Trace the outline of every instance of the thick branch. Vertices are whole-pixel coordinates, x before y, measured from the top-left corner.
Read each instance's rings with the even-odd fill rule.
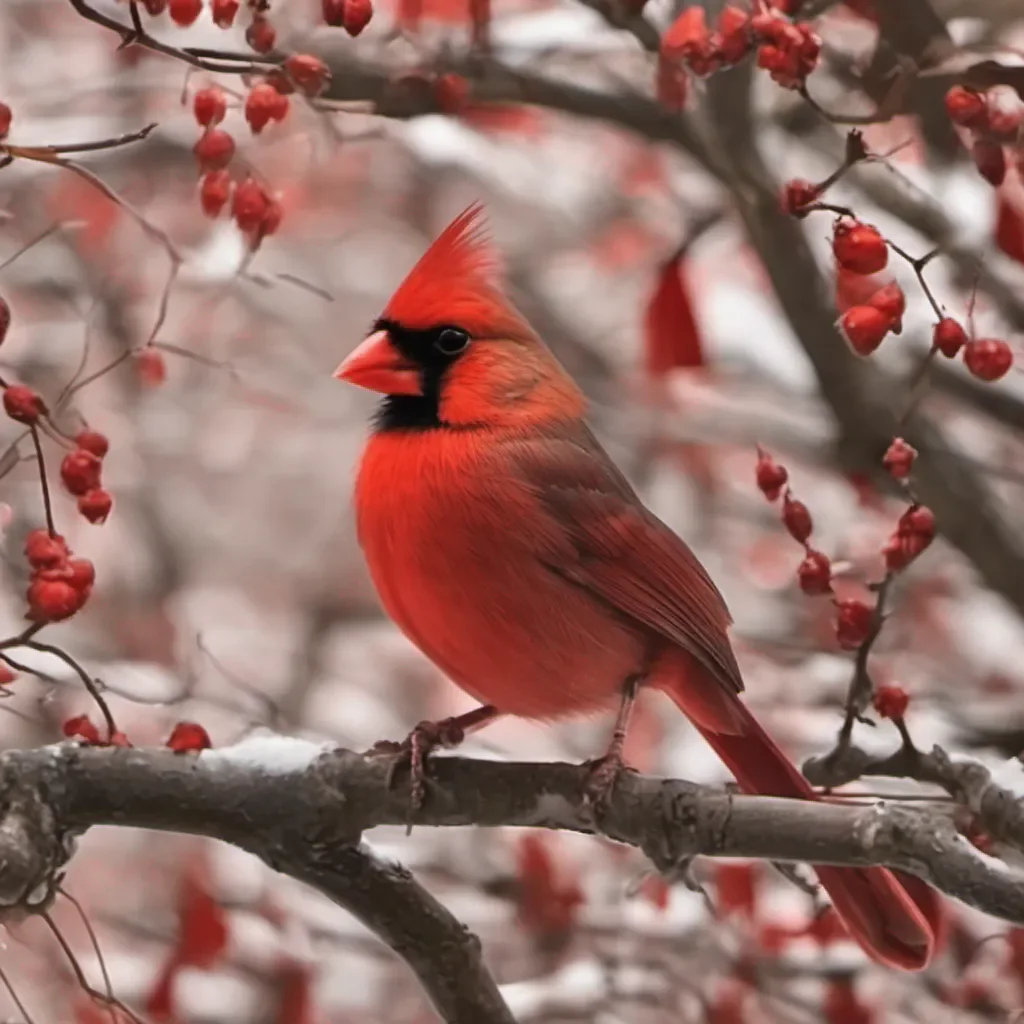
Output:
[[[120,825],[198,834],[230,842],[253,853],[277,869],[311,884],[364,920],[417,971],[447,1021],[505,1020],[496,988],[482,966],[478,943],[400,867],[381,864],[359,842],[363,830],[407,821],[408,785],[387,786],[391,759],[281,740],[290,762],[285,764],[265,739],[193,759],[158,750],[88,749],[70,745],[7,753],[0,757],[0,865],[0,899],[20,904],[66,861],[64,834],[97,825]],[[948,812],[914,805],[843,805],[735,795],[718,789],[628,773],[621,778],[607,813],[596,823],[584,808],[585,767],[562,764],[515,764],[435,758],[427,801],[413,821],[420,826],[533,826],[599,833],[644,850],[664,871],[699,855],[847,865],[884,865],[916,874],[949,895],[997,917],[1024,924],[1024,876],[979,853],[956,832]]]

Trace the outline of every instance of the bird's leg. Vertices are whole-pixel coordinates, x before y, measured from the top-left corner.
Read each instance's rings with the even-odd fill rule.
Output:
[[[388,786],[393,784],[396,773],[400,768],[408,766],[410,773],[410,808],[413,812],[421,807],[425,796],[426,758],[436,748],[454,748],[461,744],[469,733],[477,730],[501,715],[494,705],[483,705],[472,711],[435,722],[421,721],[402,742],[380,741],[371,749],[373,753],[398,754],[389,771]]]
[[[636,702],[643,676],[639,674],[628,677],[623,687],[621,699],[610,744],[605,755],[589,763],[590,772],[585,789],[585,801],[601,812],[608,807],[618,776],[624,767],[623,749],[629,724]]]

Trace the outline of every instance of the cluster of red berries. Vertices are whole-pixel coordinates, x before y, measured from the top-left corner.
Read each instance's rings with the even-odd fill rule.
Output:
[[[1013,350],[1005,340],[994,338],[971,339],[959,321],[949,317],[944,317],[936,323],[933,332],[933,348],[948,358],[954,358],[962,351],[964,365],[973,376],[985,382],[993,382],[1002,378],[1012,367],[1014,360]]]
[[[373,16],[372,0],[322,0],[321,6],[323,22],[328,25],[342,27],[353,37],[359,35]],[[254,51],[263,54],[272,52],[276,43],[276,30],[267,15],[268,4],[263,0],[247,0],[247,6],[252,10],[252,19],[246,30],[246,40]],[[201,15],[205,0],[141,0],[143,8],[153,17],[167,12],[174,23],[182,28],[192,26]],[[240,0],[209,0],[211,19],[218,28],[227,29],[233,25],[241,5]]]
[[[767,7],[752,15],[728,4],[720,12],[716,30],[708,29],[704,6],[695,5],[684,10],[663,35],[660,54],[670,61],[683,64],[695,77],[706,77],[722,67],[735,65],[756,47],[758,66],[769,71],[774,80],[787,88],[799,88],[816,66],[820,55],[821,42],[807,23],[792,23],[778,8]]]
[[[797,570],[797,580],[802,591],[809,595],[831,593],[832,567],[828,557],[811,546],[809,540],[813,530],[813,521],[807,506],[801,501],[793,497],[791,490],[787,487],[788,471],[759,446],[755,474],[757,485],[768,501],[775,502],[785,489],[781,519],[790,536],[805,548],[805,556]]]
[[[95,578],[94,567],[90,560],[71,557],[71,552],[63,537],[41,528],[31,531],[26,538],[25,551],[32,573],[27,593],[28,611],[27,618],[34,622],[45,623],[61,621],[69,618],[82,608],[90,596]]]
[[[1007,147],[1014,148],[1018,170],[1024,175],[1024,146],[1022,142],[1022,126],[1024,122],[1024,106],[1018,103],[1014,108],[1001,107],[989,93],[957,85],[950,88],[945,97],[945,104],[948,115],[954,124],[969,131],[972,139],[971,156],[980,174],[995,187],[1001,186],[1008,171]]]
[[[93,430],[83,430],[75,438],[76,448],[64,457],[60,471],[62,483],[69,494],[76,497],[79,513],[92,524],[103,524],[109,515],[113,504],[112,496],[101,485],[102,461],[110,447],[106,436]]]

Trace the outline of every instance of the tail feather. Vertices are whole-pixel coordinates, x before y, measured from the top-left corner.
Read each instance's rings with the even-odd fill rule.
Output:
[[[821,883],[853,937],[879,962],[908,970],[921,970],[931,961],[944,916],[938,894],[919,879],[883,868],[841,868],[821,866],[815,868]],[[809,783],[767,734],[738,697],[730,701],[728,732],[717,732],[712,726],[706,703],[696,715],[692,690],[684,694],[667,690],[734,775],[741,789],[748,793],[792,798],[817,799]]]

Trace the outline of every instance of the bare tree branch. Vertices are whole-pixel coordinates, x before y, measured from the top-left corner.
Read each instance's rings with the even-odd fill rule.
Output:
[[[33,910],[45,904],[56,876],[70,856],[68,837],[95,825],[114,825],[190,833],[226,841],[255,854],[276,869],[308,883],[362,919],[417,972],[446,1021],[511,1021],[482,962],[479,943],[400,866],[385,864],[360,841],[363,832],[378,826],[404,824],[410,807],[407,781],[389,787],[390,758],[280,739],[288,761],[265,755],[274,742],[264,739],[188,758],[160,750],[58,746],[0,755],[0,902]],[[446,757],[433,760],[428,800],[412,819],[417,826],[528,826],[598,833],[643,850],[666,872],[697,855],[848,865],[883,865],[921,876],[943,892],[996,917],[1024,924],[1024,876],[999,861],[982,855],[957,833],[948,808],[898,804],[854,805],[738,795],[716,788],[625,773],[605,815],[596,822],[584,801],[586,766],[492,762]],[[971,805],[982,811],[996,805],[1005,830],[1020,834],[1024,806],[971,762],[950,762],[933,753],[937,764],[961,777]]]

